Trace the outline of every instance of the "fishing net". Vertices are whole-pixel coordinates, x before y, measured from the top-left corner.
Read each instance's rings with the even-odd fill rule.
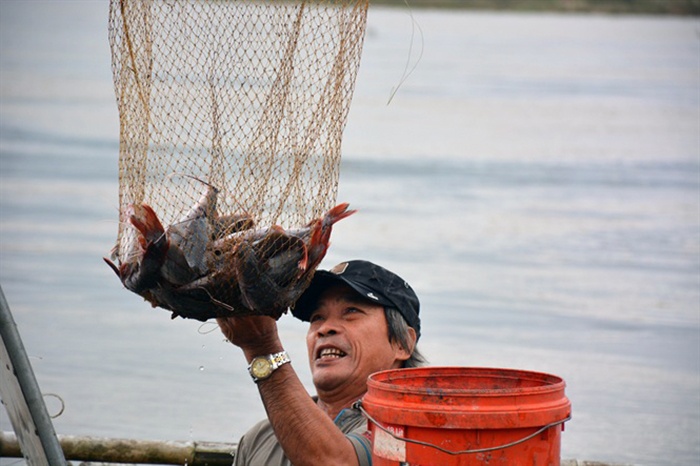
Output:
[[[306,1],[186,1],[110,0],[109,27],[113,76],[120,123],[119,190],[120,220],[117,241],[108,262],[128,289],[179,316],[205,320],[214,316],[260,314],[277,316],[294,302],[308,284],[327,247],[332,223],[352,213],[344,203],[335,207],[338,182],[342,134],[348,114],[364,38],[368,0]]]

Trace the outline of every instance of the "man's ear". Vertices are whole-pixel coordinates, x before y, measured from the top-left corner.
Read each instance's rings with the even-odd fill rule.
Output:
[[[412,327],[408,327],[408,341],[407,343],[409,347],[408,349],[404,348],[396,343],[396,350],[397,348],[396,356],[397,360],[402,361],[408,360],[411,356],[415,347],[417,338],[416,331]]]

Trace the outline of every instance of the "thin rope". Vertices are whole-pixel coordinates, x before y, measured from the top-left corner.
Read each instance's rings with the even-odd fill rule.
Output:
[[[388,106],[392,101],[398,90],[408,78],[416,69],[422,58],[424,50],[424,37],[422,29],[414,17],[413,12],[407,0],[403,0],[406,6],[412,23],[411,39],[410,41],[407,59],[403,73],[397,85],[392,90],[386,105]],[[409,71],[409,66],[413,52],[413,45],[415,36],[416,28],[420,34],[421,46],[418,58]]]
[[[428,442],[408,438],[400,437],[395,434],[383,426],[370,415],[366,411],[362,406],[361,401],[359,401],[354,404],[367,418],[381,430],[397,440],[415,444],[432,448],[447,454],[452,455],[471,454],[488,452],[508,448],[525,442],[551,428],[564,423],[570,420],[571,416],[559,421],[548,424],[531,434],[521,439],[503,445],[492,447],[477,449],[471,449],[456,451],[446,449]]]
[[[57,394],[53,393],[44,393],[43,396],[46,397],[54,397],[58,399],[61,405],[59,410],[56,414],[50,415],[50,418],[53,419],[57,418],[62,415],[65,409],[65,402],[62,397]]]

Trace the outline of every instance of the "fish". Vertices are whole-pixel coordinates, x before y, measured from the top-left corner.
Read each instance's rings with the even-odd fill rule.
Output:
[[[168,226],[167,231],[168,238],[172,245],[179,250],[193,273],[198,276],[204,275],[207,270],[204,254],[213,230],[215,220],[218,216],[216,209],[217,198],[219,190],[211,184],[198,180],[207,185],[207,190],[192,208],[178,221]]]
[[[293,292],[297,281],[301,264],[305,262],[308,248],[302,239],[288,235],[282,228],[271,231],[261,239],[253,242],[242,241],[235,250],[234,270],[243,303],[247,308],[263,314],[272,315],[283,311],[296,300]]]
[[[141,296],[154,307],[159,307],[172,311],[172,317],[180,316],[205,321],[209,318],[228,314],[232,311],[231,307],[220,302],[210,295],[206,289],[188,286],[209,273],[208,268],[202,261],[203,253],[209,240],[208,226],[202,224],[213,211],[207,208],[214,199],[210,190],[182,219],[165,229],[152,207],[145,203],[128,205],[126,210],[129,223],[136,231],[134,240],[127,245],[123,262],[115,252],[112,259],[103,259],[115,272],[127,289]],[[117,259],[118,265],[112,261]]]
[[[329,249],[332,226],[338,221],[355,213],[347,203],[339,204],[303,227],[287,230],[278,225],[256,228],[253,218],[245,212],[219,215],[216,206],[219,190],[204,181],[208,189],[182,218],[165,228],[152,208],[144,203],[127,205],[127,218],[135,233],[134,240],[127,244],[123,260],[114,252],[112,260],[104,258],[127,289],[140,295],[153,306],[171,310],[172,318],[181,317],[205,321],[211,318],[238,315],[268,315],[277,319],[290,308],[308,286],[315,270]]]
[[[169,243],[162,224],[151,207],[145,204],[129,204],[126,209],[128,221],[137,231],[135,238],[127,248],[128,253],[124,261],[117,265],[109,259],[103,258],[106,263],[113,269],[126,288],[135,293],[140,294],[156,285],[160,276],[160,269],[165,261],[169,247]]]
[[[230,234],[234,234],[240,232],[253,229],[255,227],[255,223],[252,217],[246,213],[237,213],[218,216],[213,219],[213,223],[211,231],[211,240],[216,241]]]
[[[309,222],[304,228],[286,231],[279,226],[256,232],[246,239],[245,234],[239,236],[236,245],[232,247],[233,255],[233,270],[229,272],[222,269],[220,273],[231,273],[240,293],[240,301],[243,306],[257,314],[278,316],[293,305],[309,284],[315,270],[325,256],[330,244],[330,237],[333,224],[357,212],[348,208],[350,204],[344,203],[336,206],[328,211],[322,216]]]
[[[301,267],[305,270],[315,270],[325,256],[330,245],[330,237],[332,230],[332,226],[339,221],[357,212],[356,210],[348,210],[350,204],[346,203],[342,203],[334,207],[328,211],[322,216],[313,220],[307,225],[308,233],[303,229],[299,234],[305,239],[308,234],[307,253],[307,260]]]

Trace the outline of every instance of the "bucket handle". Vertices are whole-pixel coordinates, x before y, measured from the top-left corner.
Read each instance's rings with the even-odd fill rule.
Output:
[[[428,442],[408,438],[400,437],[395,434],[375,420],[362,406],[362,400],[358,400],[353,404],[353,408],[359,409],[370,421],[380,429],[395,439],[402,441],[433,448],[449,455],[455,455],[481,453],[508,448],[517,445],[537,436],[552,427],[565,423],[571,419],[571,415],[567,416],[565,419],[553,422],[542,427],[533,433],[523,438],[503,445],[492,447],[477,449],[471,449],[456,451],[446,449]]]

